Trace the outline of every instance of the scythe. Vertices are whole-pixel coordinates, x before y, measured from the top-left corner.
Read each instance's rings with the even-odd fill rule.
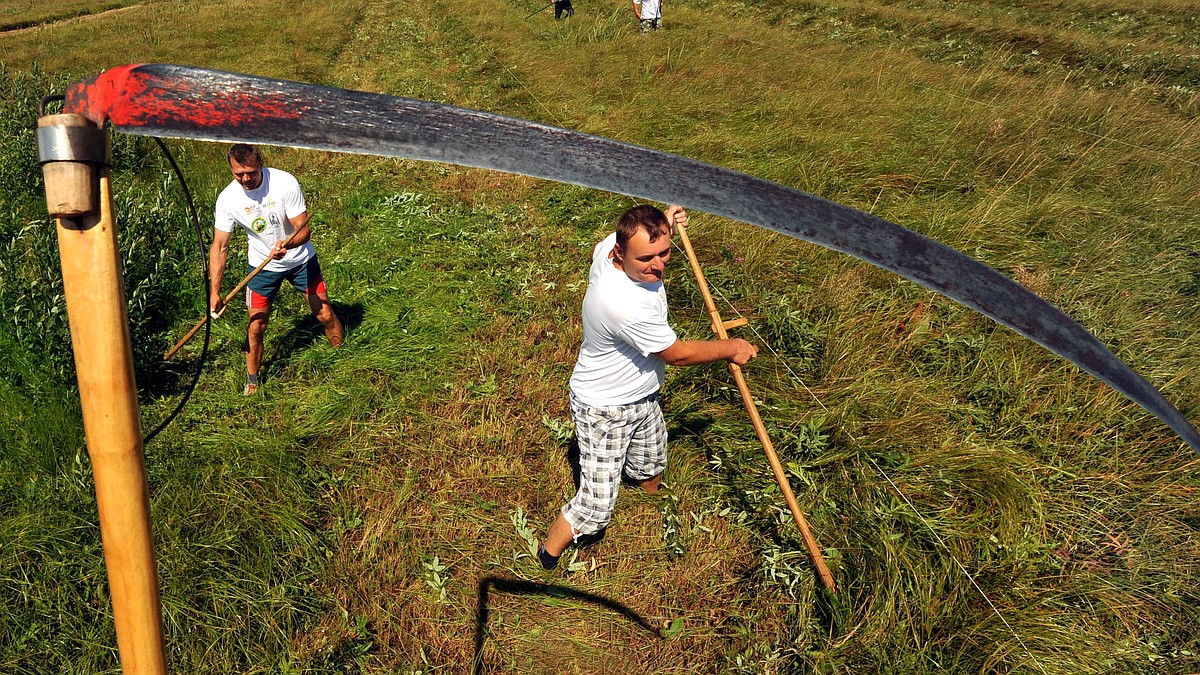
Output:
[[[749,175],[675,155],[537,123],[423,101],[176,65],[129,65],[69,86],[62,115],[40,119],[39,139],[51,213],[58,218],[64,276],[88,445],[95,469],[105,553],[112,583],[121,657],[128,673],[163,673],[161,634],[146,502],[136,398],[107,173],[102,167],[89,178],[67,178],[74,187],[52,187],[51,173],[73,174],[74,168],[102,166],[101,151],[75,151],[77,138],[88,137],[92,145],[106,121],[124,133],[214,141],[257,143],[442,162],[527,175],[673,204],[745,222],[852,255],[938,292],[984,314],[1073,363],[1131,399],[1169,426],[1191,447],[1200,452],[1200,434],[1185,416],[1082,326],[1038,296],[993,269],[936,241],[877,217]],[[93,194],[89,205],[56,204],[52,190]],[[127,603],[140,618],[126,618],[117,596],[131,590]],[[641,178],[647,171],[662,178],[651,183]]]

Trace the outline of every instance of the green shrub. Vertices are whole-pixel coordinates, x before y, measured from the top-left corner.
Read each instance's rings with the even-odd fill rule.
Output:
[[[35,69],[21,73],[0,67],[0,305],[5,311],[4,331],[13,336],[13,347],[29,354],[61,384],[72,384],[73,366],[54,222],[46,213],[34,131],[41,97],[65,89],[65,80],[52,78]],[[177,182],[151,140],[114,133],[112,137],[113,186],[124,280],[138,380],[144,387],[159,381],[158,363],[167,340],[165,332],[188,306],[203,306],[195,239]],[[1,364],[0,372],[10,378],[24,379]]]

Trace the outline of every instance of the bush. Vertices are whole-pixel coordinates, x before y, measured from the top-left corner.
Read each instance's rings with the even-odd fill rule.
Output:
[[[73,386],[73,365],[55,228],[46,212],[35,138],[39,102],[44,94],[65,90],[66,80],[51,78],[35,69],[21,73],[0,67],[0,306],[5,310],[2,330],[12,336],[11,346],[26,353],[61,385]],[[111,134],[113,149],[113,182],[124,280],[138,381],[153,386],[160,380],[158,364],[167,344],[166,332],[184,307],[202,306],[198,257],[187,213],[177,181],[150,139]],[[1,364],[0,377],[22,383],[28,375]],[[13,363],[14,359],[0,359],[0,364]]]

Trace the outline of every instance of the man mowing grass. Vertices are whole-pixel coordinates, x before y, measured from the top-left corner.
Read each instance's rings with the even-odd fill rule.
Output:
[[[214,313],[220,312],[223,305],[220,289],[232,233],[238,224],[247,232],[249,270],[253,269],[268,258],[273,259],[246,286],[246,298],[249,316],[246,360],[248,377],[243,393],[248,396],[256,394],[260,386],[259,371],[263,355],[263,341],[272,301],[285,279],[304,294],[313,313],[324,327],[325,335],[332,346],[339,347],[344,337],[344,328],[332,308],[314,248],[310,240],[309,216],[302,191],[295,177],[281,170],[264,167],[261,156],[255,146],[236,144],[229,149],[228,160],[234,179],[220,194],[215,204],[215,230],[210,252],[211,285],[210,290],[210,310]]]
[[[599,540],[609,522],[623,478],[652,494],[658,490],[666,464],[667,430],[657,396],[663,381],[665,365],[696,365],[725,359],[742,366],[757,355],[757,347],[742,339],[680,341],[668,322],[668,311],[662,275],[671,253],[673,226],[686,227],[687,215],[680,206],[671,206],[664,212],[652,206],[638,206],[624,213],[617,223],[617,230],[594,247],[588,285],[583,304],[583,341],[570,383],[571,405],[580,452],[580,482],[576,496],[561,509],[538,553],[541,565],[553,570],[567,545],[584,545]]]

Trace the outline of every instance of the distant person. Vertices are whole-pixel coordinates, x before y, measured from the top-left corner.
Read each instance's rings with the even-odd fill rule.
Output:
[[[557,20],[563,17],[570,18],[573,14],[573,6],[571,0],[554,0],[555,19]]]
[[[653,30],[658,30],[661,26],[661,8],[662,0],[633,0],[633,7],[635,14],[639,21],[639,26],[640,32],[647,33]]]
[[[297,179],[286,171],[264,167],[261,155],[253,145],[234,144],[226,155],[234,179],[221,193],[216,201],[214,238],[210,251],[211,284],[210,289],[210,308],[213,313],[224,307],[220,290],[232,234],[238,224],[247,232],[249,271],[268,258],[273,260],[246,286],[246,302],[248,310],[247,382],[242,393],[248,396],[257,393],[260,385],[259,372],[263,355],[263,340],[269,317],[271,302],[285,280],[304,293],[312,312],[324,327],[325,335],[332,346],[339,347],[344,340],[344,327],[332,308],[314,248],[310,240],[311,234],[305,200]]]
[[[742,366],[757,355],[757,347],[742,339],[680,341],[668,322],[668,308],[661,276],[670,257],[673,226],[686,227],[687,217],[681,206],[669,206],[665,213],[652,206],[636,206],[619,218],[616,230],[594,247],[588,285],[582,307],[583,341],[570,382],[570,399],[580,454],[580,481],[576,495],[561,509],[538,553],[542,566],[553,570],[565,548],[573,542],[582,545],[600,539],[609,522],[623,478],[652,494],[658,490],[666,464],[667,428],[657,399],[666,364],[681,366],[727,360]]]

